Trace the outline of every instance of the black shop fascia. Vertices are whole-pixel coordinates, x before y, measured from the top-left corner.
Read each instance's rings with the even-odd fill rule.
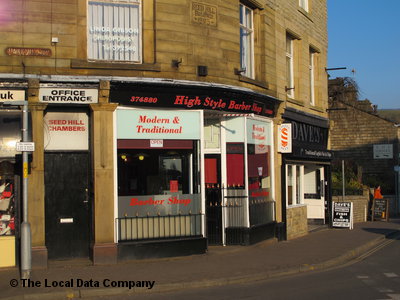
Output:
[[[292,152],[284,155],[288,159],[309,160],[322,161],[331,161],[333,158],[333,153],[328,148],[328,143],[329,121],[328,119],[302,112],[292,108],[287,108],[283,115],[284,123],[290,123],[292,126]]]
[[[243,89],[230,86],[210,84],[194,84],[182,83],[178,81],[160,81],[155,83],[151,82],[121,82],[112,81],[110,91],[110,101],[126,106],[130,106],[144,108],[158,108],[181,109],[220,111],[242,114],[252,114],[272,118],[276,116],[277,109],[281,101],[273,97],[247,89]]]

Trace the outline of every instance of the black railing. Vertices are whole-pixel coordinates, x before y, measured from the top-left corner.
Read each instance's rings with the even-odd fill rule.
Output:
[[[202,236],[202,214],[188,214],[186,215],[175,215],[159,216],[131,217],[117,218],[118,236],[118,242],[127,241],[154,240],[195,237]]]
[[[246,208],[245,204],[248,197],[242,193],[243,194],[238,193],[234,195],[230,195],[228,189],[228,195],[224,197],[225,199],[225,205],[224,209],[226,209],[226,215],[227,217],[225,227],[246,227]]]

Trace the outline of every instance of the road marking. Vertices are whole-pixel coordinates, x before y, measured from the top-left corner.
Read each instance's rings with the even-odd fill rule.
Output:
[[[400,300],[400,294],[387,294],[388,297],[390,297],[390,299],[395,300]]]
[[[378,291],[382,293],[393,293],[394,291],[390,289],[385,288],[379,289],[378,287]]]
[[[366,275],[360,275],[356,277],[359,279],[367,279],[370,277]]]
[[[384,273],[385,276],[389,278],[393,278],[400,277],[395,273]]]
[[[376,282],[373,280],[369,279],[365,279],[361,281],[363,282],[363,283],[367,285],[371,286],[375,285]]]

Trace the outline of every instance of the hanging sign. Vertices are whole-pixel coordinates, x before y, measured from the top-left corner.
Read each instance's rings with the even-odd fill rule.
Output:
[[[278,130],[278,152],[283,153],[291,153],[292,151],[292,124],[289,123],[285,124],[279,125]]]
[[[332,215],[333,213],[332,221],[332,225],[333,227],[337,227],[353,229],[353,206],[351,202],[333,202],[333,206]]]

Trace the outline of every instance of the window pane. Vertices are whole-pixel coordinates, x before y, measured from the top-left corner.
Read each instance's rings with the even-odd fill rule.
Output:
[[[170,192],[174,190],[180,193],[185,194],[190,193],[190,178],[192,178],[190,171],[190,155],[193,154],[192,151],[179,149],[173,150],[140,150],[118,149],[118,196],[139,195],[162,195]]]
[[[124,4],[105,2],[94,2],[89,2],[88,31],[88,59],[124,61],[140,62],[141,58],[140,29],[140,4]]]
[[[286,71],[287,77],[286,75],[287,82],[286,80],[286,85],[288,88],[292,87],[291,76],[292,78],[291,73],[291,59],[290,57],[286,57]]]
[[[300,166],[296,166],[296,204],[300,204],[301,202],[301,171]]]
[[[246,15],[245,26],[248,28],[252,29],[252,10],[248,8],[246,8]]]
[[[252,30],[253,24],[253,11],[249,8],[242,5],[240,7],[240,20],[241,24],[240,29],[240,39],[241,63],[240,67],[245,71],[242,74],[249,77],[253,77],[253,28]]]
[[[287,188],[288,190],[287,195],[288,205],[293,205],[293,174],[292,167],[293,166],[289,165],[287,167]]]

